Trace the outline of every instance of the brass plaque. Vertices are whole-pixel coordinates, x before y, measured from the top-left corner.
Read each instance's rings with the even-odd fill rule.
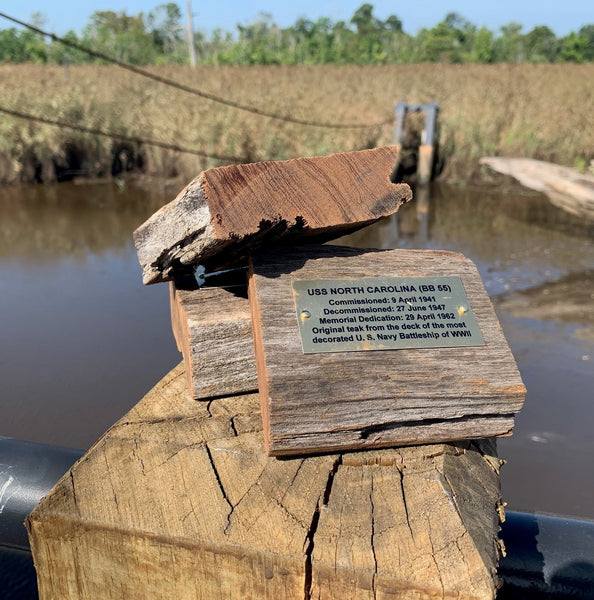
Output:
[[[440,276],[436,277],[398,277],[347,279],[298,280],[292,282],[303,353],[311,353],[443,347],[484,346],[484,340],[459,276]]]

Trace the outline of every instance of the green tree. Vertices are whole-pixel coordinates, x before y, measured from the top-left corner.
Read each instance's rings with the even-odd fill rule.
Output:
[[[500,28],[501,34],[495,41],[495,61],[519,63],[524,61],[526,57],[524,46],[524,37],[522,33],[523,26],[515,21],[505,25]]]
[[[178,5],[172,1],[158,6],[148,14],[146,26],[152,38],[152,42],[159,62],[173,62],[182,63],[187,61],[187,47],[183,25],[181,25],[182,13]]]
[[[584,57],[586,61],[594,61],[594,24],[588,24],[581,27],[577,35],[584,40],[585,44]]]
[[[97,10],[91,16],[91,23],[84,28],[83,39],[86,45],[103,53],[122,61],[134,64],[148,64],[153,63],[156,55],[152,37],[146,29],[143,14],[129,16],[125,12],[103,11]]]
[[[52,42],[48,50],[48,61],[57,64],[82,64],[92,62],[92,58],[86,53],[75,49],[58,41],[52,41]],[[75,44],[82,44],[75,32],[70,30],[61,37],[66,40]]]
[[[476,29],[472,24],[457,13],[452,12],[447,14],[444,20],[431,29],[422,30],[419,35],[421,60],[433,62],[449,62],[458,63],[470,58]]]
[[[350,22],[356,29],[356,52],[357,62],[361,64],[377,64],[385,61],[386,56],[383,50],[382,37],[384,30],[384,23],[378,19],[373,14],[373,4],[365,3],[358,8],[353,15]]]
[[[16,28],[12,27],[11,28],[0,30],[0,62],[19,63],[24,62],[27,60],[24,41],[21,36],[19,31]]]
[[[527,55],[527,59],[531,62],[537,63],[548,62],[554,62],[557,57],[559,49],[559,45],[556,37],[553,31],[547,26],[536,26],[525,36],[525,47]]]
[[[588,42],[586,38],[579,35],[574,32],[570,32],[567,36],[563,37],[560,41],[559,61],[582,63],[586,61],[586,57],[588,53]]]
[[[475,36],[471,56],[471,61],[484,64],[493,62],[495,57],[494,44],[494,35],[489,29],[483,26],[477,31]]]

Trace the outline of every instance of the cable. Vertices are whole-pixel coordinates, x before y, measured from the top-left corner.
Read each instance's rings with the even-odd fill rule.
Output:
[[[296,124],[315,127],[335,129],[370,129],[379,127],[391,122],[391,120],[387,120],[380,123],[366,124],[355,124],[322,122],[300,119],[263,110],[220,97],[180,83],[174,80],[157,75],[146,70],[90,49],[77,43],[67,40],[56,35],[19,20],[0,11],[0,16],[8,20],[49,38],[62,44],[83,52],[89,55],[112,63],[131,72],[211,101],[254,114]]]
[[[230,163],[244,163],[245,159],[239,157],[205,153],[202,151],[181,147],[177,145],[139,137],[126,135],[113,132],[108,132],[98,129],[71,124],[57,119],[53,119],[29,114],[14,110],[0,105],[0,112],[19,118],[43,123],[50,125],[62,127],[77,131],[83,132],[140,144],[155,146],[161,148],[218,160]]]

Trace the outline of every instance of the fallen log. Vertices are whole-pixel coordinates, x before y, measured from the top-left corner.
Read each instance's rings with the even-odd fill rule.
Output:
[[[479,162],[500,173],[512,176],[526,187],[546,194],[552,203],[560,208],[579,217],[594,220],[594,176],[582,173],[574,169],[539,160],[520,158],[484,157]]]
[[[187,272],[199,264],[216,266],[238,258],[264,243],[302,239],[326,241],[356,230],[397,211],[401,204],[412,199],[411,189],[405,184],[395,184],[390,180],[398,155],[398,148],[392,146],[329,156],[219,167],[202,172],[172,201],[154,214],[134,232],[134,241],[143,273],[143,282],[147,284],[172,279],[174,271]]]

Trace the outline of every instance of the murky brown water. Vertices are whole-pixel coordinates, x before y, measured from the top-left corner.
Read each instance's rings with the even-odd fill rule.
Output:
[[[180,360],[170,329],[167,285],[143,286],[131,239],[132,230],[174,194],[151,193],[130,187],[122,191],[112,184],[63,186],[0,189],[0,416],[0,435],[76,447],[87,447]],[[433,187],[430,195],[421,193],[395,217],[340,241],[362,247],[442,248],[461,252],[476,262],[528,388],[526,405],[518,417],[514,436],[499,442],[500,454],[509,461],[502,471],[504,494],[510,508],[594,518],[594,390],[594,225],[586,225],[549,204],[545,197],[532,192],[459,189],[442,185]]]

